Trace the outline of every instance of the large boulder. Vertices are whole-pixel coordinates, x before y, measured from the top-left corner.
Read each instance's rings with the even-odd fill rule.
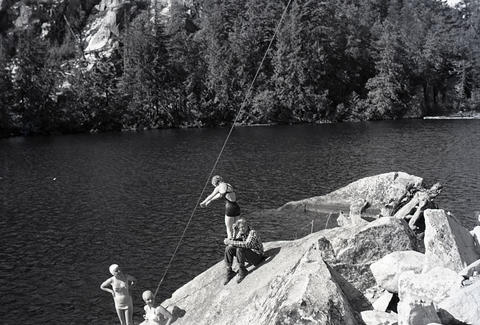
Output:
[[[398,323],[398,315],[395,313],[390,313],[374,310],[369,310],[361,312],[361,317],[365,325],[397,325]]]
[[[359,291],[364,292],[366,289],[375,285],[375,280],[370,269],[371,264],[389,254],[395,251],[414,250],[416,247],[416,241],[415,237],[404,220],[384,217],[364,225],[359,225],[348,227],[342,227],[330,229],[323,232],[323,236],[319,237],[318,243],[323,259]]]
[[[21,3],[18,8],[18,15],[14,22],[15,27],[20,29],[24,28],[28,26],[32,23],[31,19],[32,17],[33,9],[29,6],[23,3]]]
[[[392,293],[388,291],[384,291],[372,304],[372,306],[374,310],[386,312],[388,310],[389,306],[392,301],[393,295]]]
[[[444,324],[451,324],[457,322],[462,322],[467,324],[480,325],[480,279],[477,278],[471,285],[463,287],[459,287],[450,294],[450,296],[443,300],[438,306],[439,312],[441,319]]]
[[[400,301],[415,301],[420,300],[427,301],[431,301],[435,303],[439,303],[452,294],[461,284],[463,277],[459,275],[455,272],[449,269],[441,267],[437,267],[426,273],[418,274],[411,271],[407,271],[400,274],[398,283],[399,291],[399,297]]]
[[[424,212],[426,230],[424,239],[425,247],[425,262],[423,271],[425,272],[436,266],[442,266],[458,272],[480,258],[476,252],[473,238],[469,231],[458,223],[456,219],[449,215],[444,210],[438,209],[429,209]]]
[[[226,286],[222,284],[225,268],[221,261],[179,289],[168,299],[162,305],[182,311],[183,316],[176,320],[174,324],[246,324],[303,324],[307,321],[313,324],[344,324],[351,325],[358,324],[355,314],[341,288],[334,280],[333,272],[322,260],[315,243],[318,239],[318,235],[314,234],[302,239],[290,242],[269,243],[265,245],[268,257],[264,263],[255,269],[238,285],[234,279]]]
[[[394,293],[398,293],[398,278],[401,273],[407,271],[413,271],[416,273],[421,273],[424,261],[424,254],[414,251],[396,251],[398,252],[393,252],[387,255],[370,265],[370,268],[374,277],[378,285],[387,290]]]
[[[344,210],[349,211],[351,205],[360,202],[368,202],[368,210],[374,210],[377,214],[386,202],[393,200],[400,199],[409,188],[414,186],[418,187],[422,185],[423,179],[403,172],[391,172],[364,178],[363,178],[335,191],[325,195],[287,203],[278,210],[289,210],[302,209],[311,211],[326,212]]]
[[[85,51],[87,53],[110,49],[113,45],[112,35],[118,34],[118,13],[124,4],[119,0],[114,0],[108,1],[102,0],[99,6],[102,12],[86,32],[88,44]]]
[[[0,0],[0,12],[4,11],[5,10],[10,6],[10,2],[12,1],[8,0]]]
[[[439,318],[434,305],[431,303],[419,301],[409,301],[401,301],[398,306],[398,325],[423,325],[433,323],[440,323],[440,318]]]
[[[480,226],[475,226],[473,230],[470,231],[471,234],[474,240],[475,249],[478,254],[480,254]]]

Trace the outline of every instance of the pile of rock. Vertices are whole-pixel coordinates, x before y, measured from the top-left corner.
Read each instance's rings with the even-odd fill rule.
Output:
[[[222,284],[224,267],[222,261],[204,272],[175,292],[163,305],[169,307],[177,317],[174,324],[411,324],[480,324],[480,281],[473,277],[475,271],[480,271],[479,227],[470,233],[450,214],[438,209],[431,209],[435,195],[416,195],[415,193],[434,193],[435,188],[425,191],[421,178],[402,173],[388,173],[360,180],[327,195],[289,203],[278,209],[263,212],[281,216],[295,217],[299,210],[340,213],[338,209],[350,209],[350,214],[340,214],[340,227],[324,230],[293,241],[273,242],[265,244],[267,260],[251,272],[240,285],[233,281],[226,286]],[[424,224],[424,236],[419,236],[419,228],[409,226],[404,216],[417,214],[417,222]],[[422,204],[419,196],[425,199],[426,204]]]

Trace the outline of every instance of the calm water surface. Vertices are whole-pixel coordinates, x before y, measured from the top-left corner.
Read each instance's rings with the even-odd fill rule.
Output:
[[[142,321],[141,291],[148,289],[154,290],[165,268],[196,202],[227,133],[228,129],[166,130],[136,133],[0,139],[0,288],[0,306],[3,324],[117,324],[111,296],[99,289],[99,284],[109,277],[108,266],[116,262],[139,280],[135,293],[135,323]],[[362,177],[393,171],[403,171],[423,177],[428,185],[440,180],[446,186],[438,201],[441,206],[459,216],[467,227],[473,227],[475,211],[480,211],[480,172],[478,166],[480,159],[480,121],[437,121],[433,120],[344,124],[331,125],[236,128],[215,172],[236,186],[238,198],[244,212],[277,207],[289,201],[325,194]],[[177,288],[222,258],[224,227],[222,202],[215,202],[208,208],[197,211],[159,294],[161,300],[167,298]],[[265,241],[294,238],[309,233],[309,216],[301,220],[252,220]],[[316,231],[325,226],[325,220],[316,220]]]

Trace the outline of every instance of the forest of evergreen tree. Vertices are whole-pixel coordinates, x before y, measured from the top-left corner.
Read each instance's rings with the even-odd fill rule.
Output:
[[[289,0],[199,0],[192,7],[172,6],[170,17],[152,17],[147,8],[123,22],[118,38],[119,48],[108,58],[99,58],[93,66],[85,60],[82,45],[72,31],[82,29],[82,17],[71,17],[65,12],[59,12],[47,38],[40,37],[41,27],[37,26],[0,33],[0,136],[66,133],[177,127],[207,127],[231,124],[242,104],[243,108],[238,124],[277,123],[313,123],[406,118],[477,109],[480,101],[480,0],[463,0],[455,9],[438,0],[293,0],[250,93],[246,93]],[[65,14],[72,21],[70,29],[66,22]]]

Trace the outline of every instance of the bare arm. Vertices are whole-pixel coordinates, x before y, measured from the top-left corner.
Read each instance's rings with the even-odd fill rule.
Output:
[[[134,286],[136,283],[137,279],[134,277],[130,275],[127,275],[127,283],[129,286],[129,288]]]
[[[226,192],[226,185],[227,184],[223,183],[219,185],[213,190],[213,191],[205,200],[200,203],[200,206],[204,207],[209,205],[210,203],[210,202],[219,198],[223,195],[221,194]]]
[[[112,278],[109,278],[100,285],[100,289],[107,292],[112,293],[110,294],[114,295],[114,293],[113,289],[108,288],[107,286],[111,285],[112,281]]]

